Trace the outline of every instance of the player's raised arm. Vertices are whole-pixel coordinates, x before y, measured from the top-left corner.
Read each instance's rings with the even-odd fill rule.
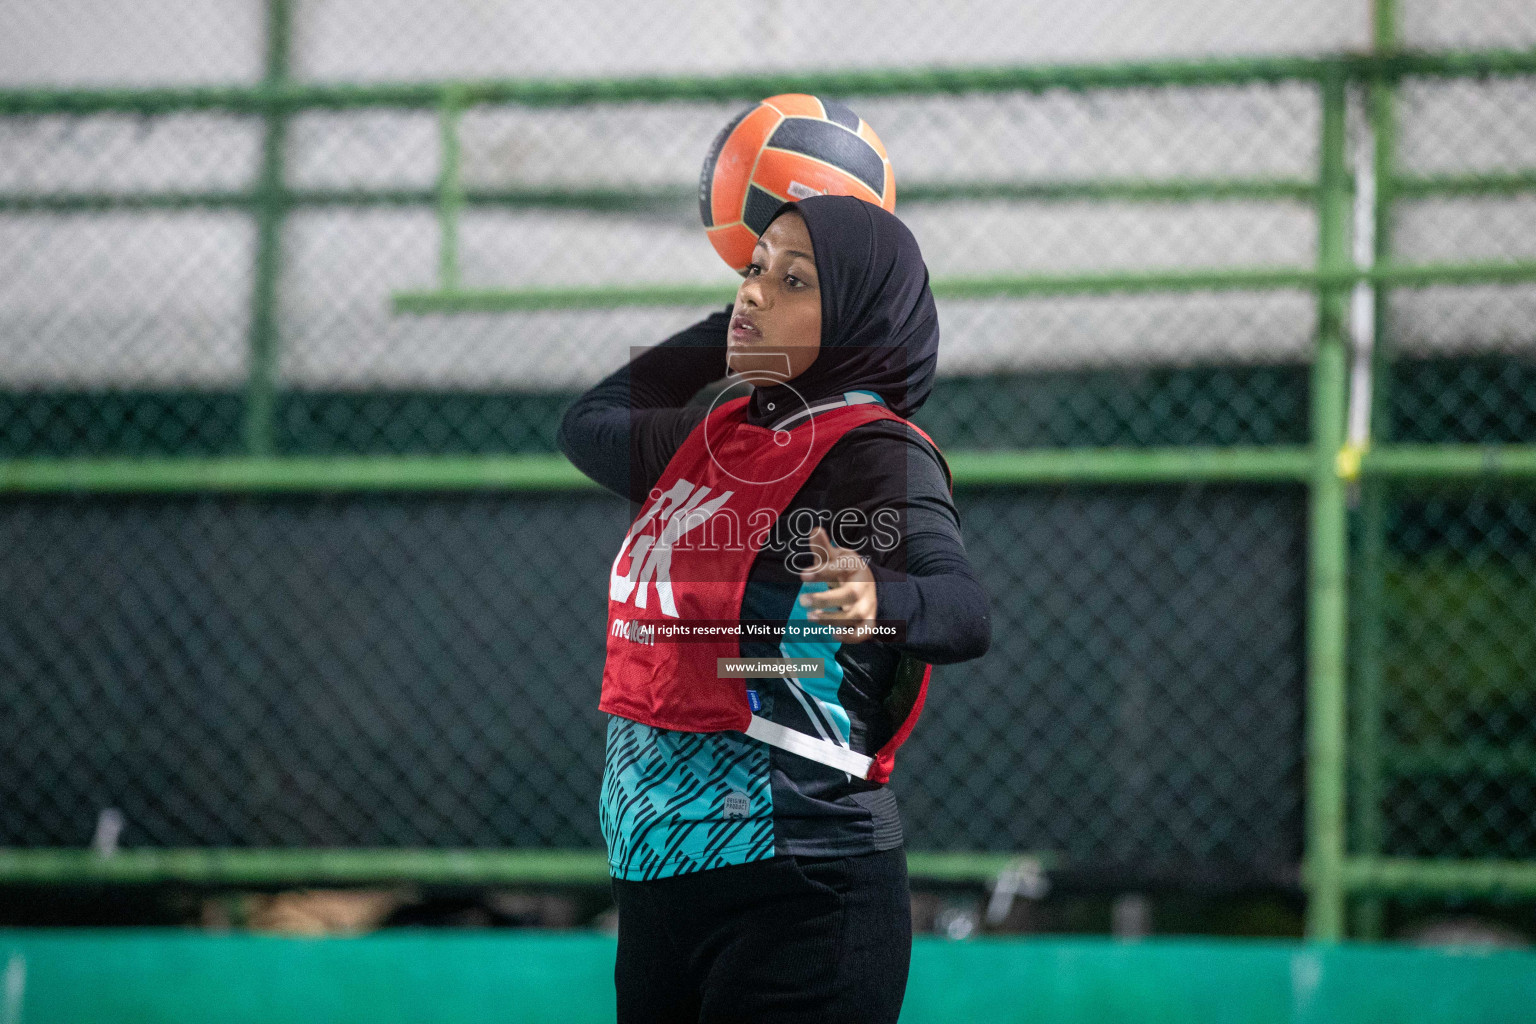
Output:
[[[702,417],[703,410],[684,408],[697,391],[726,374],[726,334],[730,309],[714,313],[653,348],[644,350],[575,400],[563,416],[557,438],[558,447],[574,465],[594,481],[617,494],[641,501],[683,440]]]

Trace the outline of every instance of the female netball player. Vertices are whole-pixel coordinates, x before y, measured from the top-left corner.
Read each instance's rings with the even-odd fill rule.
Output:
[[[609,578],[608,656],[600,705],[610,716],[600,814],[618,908],[617,1000],[619,1022],[896,1022],[903,999],[911,945],[910,901],[898,808],[884,780],[923,703],[929,665],[976,659],[991,643],[987,602],[966,558],[943,457],[907,420],[930,393],[939,336],[936,310],[916,240],[898,218],[858,198],[816,196],[782,206],[761,236],[733,305],[632,360],[577,400],[563,418],[559,446],[592,479],[640,504]],[[772,678],[720,678],[717,657],[819,659],[823,670]],[[729,370],[756,382],[749,395],[703,407],[689,399]],[[723,622],[743,627],[724,639],[671,639],[668,629]],[[765,639],[745,627],[765,623],[782,628]],[[829,623],[844,627],[837,639],[815,634]]]

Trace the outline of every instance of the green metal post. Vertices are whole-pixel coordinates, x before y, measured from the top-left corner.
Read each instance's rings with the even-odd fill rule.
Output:
[[[461,158],[459,123],[462,107],[460,93],[450,90],[445,96],[439,112],[441,163],[438,185],[439,247],[439,287],[446,291],[454,291],[460,287],[458,229],[460,212],[464,203],[464,192],[461,175]]]
[[[251,319],[244,433],[246,451],[255,457],[270,454],[273,446],[278,348],[277,292],[280,269],[282,227],[287,204],[284,188],[284,159],[288,114],[287,107],[277,106],[266,110],[262,158],[256,193],[256,250]],[[291,0],[267,0],[267,46],[264,86],[279,88],[288,81],[291,25]]]
[[[1308,933],[1317,940],[1337,941],[1343,934],[1344,772],[1347,521],[1347,491],[1335,465],[1344,438],[1346,408],[1346,287],[1327,283],[1319,289],[1318,338],[1312,377],[1312,468],[1309,533],[1307,777],[1307,835]],[[1347,232],[1351,199],[1346,160],[1345,126],[1347,78],[1334,73],[1322,81],[1323,124],[1318,215],[1319,265],[1324,274],[1348,269],[1351,259]]]
[[[1352,767],[1351,820],[1353,839],[1348,851],[1369,857],[1380,856],[1384,839],[1382,816],[1384,703],[1383,654],[1385,637],[1386,518],[1390,481],[1369,477],[1362,482],[1360,517],[1360,564],[1357,570],[1357,639],[1351,720]],[[1373,140],[1375,186],[1373,264],[1390,262],[1395,172],[1394,80],[1378,77],[1369,82],[1367,95],[1368,113]],[[1389,359],[1387,354],[1389,285],[1378,283],[1375,288],[1372,361],[1370,441],[1389,438]],[[1354,903],[1353,935],[1363,939],[1381,939],[1385,927],[1385,902],[1379,894],[1363,894]],[[1396,50],[1396,0],[1374,0],[1374,52],[1388,55]]]

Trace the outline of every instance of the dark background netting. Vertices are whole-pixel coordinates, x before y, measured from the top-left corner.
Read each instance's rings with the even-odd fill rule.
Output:
[[[25,499],[0,504],[0,574],[7,578],[0,655],[9,667],[0,714],[0,775],[15,781],[0,811],[0,846],[84,845],[103,807],[121,809],[130,846],[594,846],[602,738],[595,698],[601,671],[605,579],[626,506],[605,496],[347,498]],[[1300,856],[1302,657],[1302,495],[1288,489],[1183,487],[1100,491],[964,491],[959,502],[970,550],[994,601],[995,647],[981,663],[937,670],[929,713],[903,755],[897,783],[914,849],[1054,850],[1079,863],[1187,871],[1204,864],[1273,877]]]
[[[1481,487],[1468,491],[1397,486],[1373,496],[1381,503],[1380,532],[1372,546],[1361,523],[1356,548],[1365,564],[1358,586],[1374,588],[1356,609],[1356,674],[1351,708],[1358,742],[1354,745],[1356,846],[1360,851],[1401,857],[1526,858],[1536,856],[1536,592],[1536,490]]]

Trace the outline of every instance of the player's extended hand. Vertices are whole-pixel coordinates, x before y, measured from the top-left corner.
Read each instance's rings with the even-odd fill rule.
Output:
[[[857,632],[839,635],[838,639],[847,644],[861,643],[870,638],[868,630],[873,628],[877,610],[876,583],[865,558],[853,550],[833,545],[823,527],[817,526],[808,538],[813,559],[812,567],[800,572],[802,580],[828,583],[828,590],[803,595],[799,601],[809,609],[807,616],[811,621],[854,627]]]

